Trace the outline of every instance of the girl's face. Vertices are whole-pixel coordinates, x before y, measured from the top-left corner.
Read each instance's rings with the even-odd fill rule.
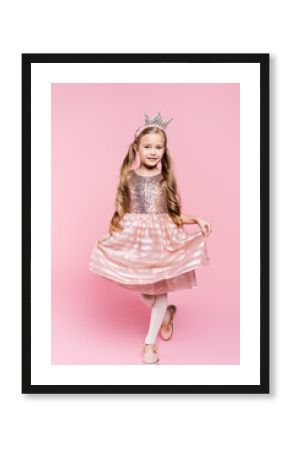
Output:
[[[163,134],[159,133],[152,133],[142,136],[140,141],[138,149],[135,149],[139,152],[140,162],[140,166],[145,166],[150,169],[156,167],[161,160],[165,151]]]

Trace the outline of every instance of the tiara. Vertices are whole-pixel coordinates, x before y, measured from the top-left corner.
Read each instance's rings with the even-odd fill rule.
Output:
[[[150,118],[146,113],[144,113],[145,119],[145,124],[144,124],[139,128],[137,129],[135,133],[135,137],[137,137],[141,132],[141,131],[147,127],[152,126],[156,126],[160,128],[164,131],[168,125],[173,119],[172,118],[167,120],[161,118],[160,112],[158,112],[154,118],[154,116]]]

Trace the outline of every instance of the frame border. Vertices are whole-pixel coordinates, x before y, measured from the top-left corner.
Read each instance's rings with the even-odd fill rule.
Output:
[[[22,214],[22,331],[22,394],[30,393],[35,394],[92,394],[157,394],[202,394],[212,393],[223,394],[227,393],[244,394],[269,394],[269,365],[270,361],[269,348],[269,290],[270,286],[269,269],[269,240],[270,232],[269,209],[269,141],[270,134],[269,123],[269,67],[270,53],[72,53],[22,53],[22,123]],[[199,63],[260,63],[260,69],[260,238],[260,385],[254,385],[31,385],[31,378],[31,63],[95,63],[103,63],[176,63],[180,62]]]

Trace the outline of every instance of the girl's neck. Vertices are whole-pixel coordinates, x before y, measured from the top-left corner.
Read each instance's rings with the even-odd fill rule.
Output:
[[[149,177],[152,176],[152,177],[157,175],[161,173],[161,171],[160,170],[156,171],[156,169],[147,169],[141,168],[141,170],[140,167],[136,170],[135,169],[135,173],[137,173],[137,175]]]

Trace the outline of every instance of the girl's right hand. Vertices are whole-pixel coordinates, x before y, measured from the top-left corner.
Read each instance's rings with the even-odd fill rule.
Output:
[[[109,234],[106,234],[102,236],[97,240],[97,244],[101,244],[108,236],[109,238]]]

